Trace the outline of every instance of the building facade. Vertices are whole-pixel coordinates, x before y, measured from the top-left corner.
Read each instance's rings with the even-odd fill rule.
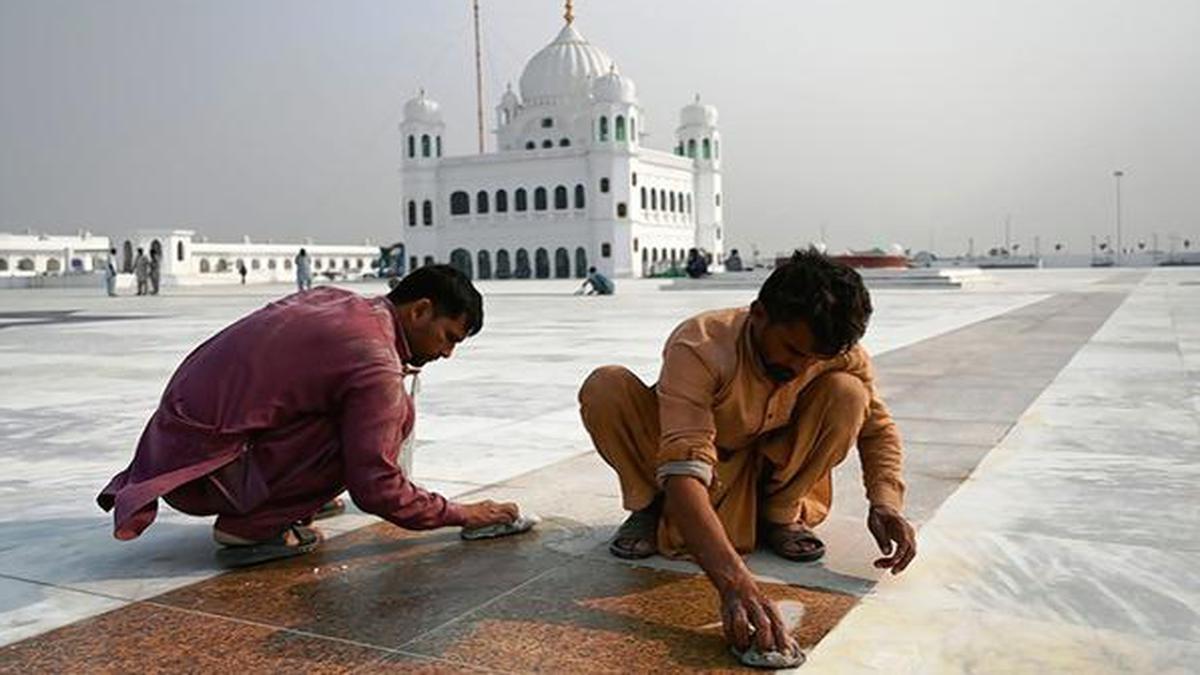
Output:
[[[95,235],[81,230],[76,236],[64,236],[41,234],[29,232],[22,234],[0,233],[0,276],[19,277],[23,276],[54,275],[103,271],[110,247],[109,238]]]
[[[448,262],[478,279],[583,277],[590,265],[613,277],[642,277],[684,261],[689,248],[700,248],[722,261],[724,246],[721,183],[721,143],[715,108],[696,100],[681,110],[673,152],[644,147],[648,120],[638,101],[635,85],[604,51],[584,40],[568,14],[567,23],[553,41],[530,59],[519,79],[519,94],[508,87],[495,109],[495,152],[455,157],[443,156],[445,127],[438,104],[422,93],[406,103],[401,125],[402,233],[409,268]]]

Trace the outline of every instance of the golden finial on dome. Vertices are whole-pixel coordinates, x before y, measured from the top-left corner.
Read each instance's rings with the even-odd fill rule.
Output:
[[[574,3],[573,0],[566,0],[565,4],[565,8],[564,19],[568,25],[572,24],[574,19],[574,14],[573,7]]]

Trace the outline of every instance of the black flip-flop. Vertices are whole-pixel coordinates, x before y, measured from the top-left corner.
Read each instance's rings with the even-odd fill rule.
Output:
[[[803,530],[791,531],[784,531],[775,525],[767,534],[767,540],[773,552],[785,559],[797,562],[814,562],[824,557],[826,551],[824,543],[813,531],[805,526]],[[781,540],[789,542],[813,542],[818,546],[805,553],[788,553],[781,544]]]
[[[634,560],[647,558],[657,554],[657,533],[660,514],[652,509],[633,512],[618,529],[609,545],[609,552],[616,557],[629,560]],[[650,542],[650,548],[642,550],[618,546],[617,542],[630,539]]]
[[[216,555],[218,563],[227,568],[237,568],[260,564],[271,561],[294,557],[312,552],[321,545],[321,538],[317,530],[294,523],[289,528],[272,539],[245,545],[225,545],[217,550]],[[288,531],[292,532],[298,541],[298,545],[289,545],[286,541],[286,535]]]
[[[334,498],[324,504],[312,517],[313,520],[319,520],[333,517],[344,513],[346,509],[346,505],[344,500],[340,498]]]

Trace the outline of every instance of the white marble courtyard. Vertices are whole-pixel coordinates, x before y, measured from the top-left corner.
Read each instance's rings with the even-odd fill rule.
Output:
[[[1115,306],[1042,390],[953,494],[930,513],[920,534],[921,556],[905,576],[880,582],[812,653],[807,668],[816,672],[1036,671],[1185,671],[1200,658],[1200,585],[1193,560],[1200,541],[1200,268],[1132,272],[1119,270],[1043,270],[991,273],[991,281],[954,291],[875,291],[876,313],[866,343],[880,356],[1069,294],[1108,294]],[[279,286],[192,289],[155,297],[104,298],[100,289],[0,292],[0,646],[215,575],[207,522],[173,513],[164,505],[158,522],[139,541],[121,544],[110,537],[111,520],[94,505],[95,493],[128,462],[138,435],[173,367],[204,337],[290,288]],[[450,496],[477,491],[588,453],[591,447],[577,419],[575,392],[588,371],[601,364],[621,362],[653,381],[662,340],[678,321],[699,310],[747,303],[752,291],[658,291],[656,281],[624,281],[613,298],[574,297],[572,282],[483,282],[487,315],[483,333],[460,348],[452,360],[425,369],[418,405],[416,479]],[[601,475],[592,480],[612,487],[578,499],[589,502],[599,540],[621,517],[613,478]],[[326,529],[345,532],[375,520],[360,514],[347,514]],[[383,284],[354,286],[363,293],[384,292]],[[963,424],[975,420],[965,398]],[[900,387],[889,400],[904,407]],[[1021,336],[1036,345],[1037,329]]]

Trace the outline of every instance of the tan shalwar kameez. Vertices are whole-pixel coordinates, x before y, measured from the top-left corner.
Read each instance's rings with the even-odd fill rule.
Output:
[[[694,475],[708,484],[711,501],[735,549],[745,554],[755,548],[758,522],[819,524],[828,514],[832,498],[831,472],[855,443],[859,447],[867,495],[871,504],[903,508],[902,441],[888,410],[876,392],[870,358],[860,345],[837,357],[815,362],[788,383],[778,384],[767,376],[751,342],[748,307],[705,312],[682,323],[667,340],[659,382],[650,388],[624,367],[608,366],[595,370],[581,387],[580,398],[582,417],[600,455],[617,471],[626,510],[640,510],[651,504],[667,475]],[[658,526],[659,553],[674,557],[687,553],[681,533],[665,515]]]

